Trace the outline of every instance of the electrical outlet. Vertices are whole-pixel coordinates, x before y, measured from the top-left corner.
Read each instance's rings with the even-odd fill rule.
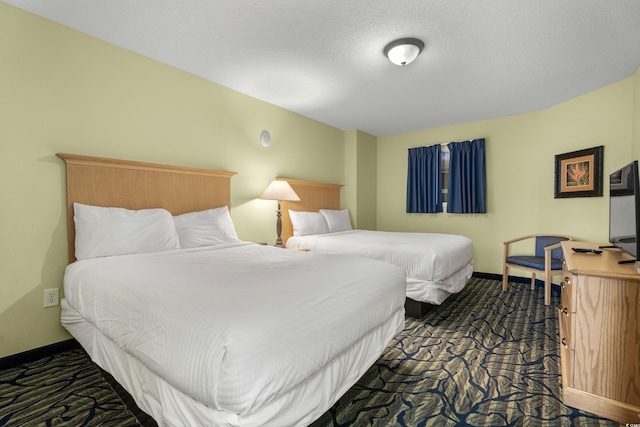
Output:
[[[52,288],[50,289],[45,289],[44,292],[44,302],[43,307],[48,307],[57,306],[59,303],[59,288]]]

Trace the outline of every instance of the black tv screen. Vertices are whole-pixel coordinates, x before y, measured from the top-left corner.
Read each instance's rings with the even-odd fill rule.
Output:
[[[633,162],[610,174],[610,209],[609,232],[609,240],[612,245],[631,255],[636,261],[639,251],[638,231],[640,230],[639,216],[640,212],[640,187],[638,177],[638,161]]]

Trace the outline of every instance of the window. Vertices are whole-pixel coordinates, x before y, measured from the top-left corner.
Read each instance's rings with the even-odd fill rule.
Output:
[[[408,155],[406,213],[436,213],[445,211],[449,213],[486,213],[486,175],[484,139],[477,139],[470,141],[454,142],[444,145],[439,144],[431,146],[410,148]]]

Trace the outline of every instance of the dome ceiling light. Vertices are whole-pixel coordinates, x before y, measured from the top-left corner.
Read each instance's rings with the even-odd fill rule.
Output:
[[[390,42],[384,49],[384,53],[392,63],[400,66],[404,66],[409,64],[415,60],[423,49],[424,47],[424,42],[415,38],[404,38]]]

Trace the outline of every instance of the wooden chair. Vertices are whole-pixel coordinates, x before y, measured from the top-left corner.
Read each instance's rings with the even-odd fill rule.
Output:
[[[507,291],[508,279],[508,268],[514,268],[532,273],[531,284],[532,291],[535,286],[536,273],[544,273],[545,277],[544,284],[544,301],[545,305],[549,305],[551,296],[551,276],[562,274],[563,267],[562,262],[563,254],[562,256],[561,242],[567,240],[574,240],[570,236],[554,234],[533,234],[509,240],[504,242],[503,275],[503,283],[502,287],[503,291]],[[535,239],[535,250],[533,255],[510,255],[510,245],[516,242],[520,242],[529,239]]]

